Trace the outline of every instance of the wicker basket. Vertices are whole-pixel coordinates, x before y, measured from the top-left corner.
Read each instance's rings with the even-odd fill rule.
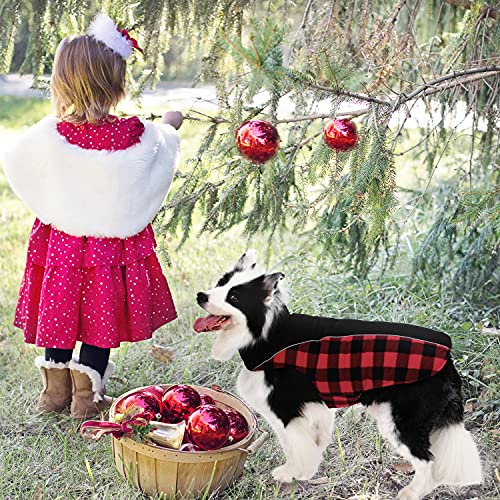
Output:
[[[116,466],[119,472],[147,495],[162,493],[169,498],[181,498],[207,494],[216,490],[222,490],[242,474],[244,464],[248,454],[251,450],[250,446],[256,430],[256,417],[244,402],[229,393],[201,387],[193,386],[198,392],[211,395],[219,407],[236,409],[245,417],[249,425],[249,433],[243,440],[220,450],[197,452],[183,452],[142,444],[124,436],[120,439],[112,438],[112,445]],[[254,450],[268,437],[263,435],[251,446]],[[110,409],[110,419],[114,417],[116,403],[122,398],[118,398]],[[138,388],[123,395],[123,397],[138,391]],[[161,385],[166,389],[171,385]]]

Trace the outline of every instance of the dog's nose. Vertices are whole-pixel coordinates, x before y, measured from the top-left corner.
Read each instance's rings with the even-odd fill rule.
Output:
[[[198,292],[197,295],[197,303],[200,305],[202,305],[208,302],[208,296],[206,293],[202,292]]]

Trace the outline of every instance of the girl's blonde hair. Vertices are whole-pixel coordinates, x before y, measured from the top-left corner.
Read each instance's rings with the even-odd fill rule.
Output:
[[[53,71],[51,79],[51,90],[56,109],[56,113],[59,118],[76,124],[87,122],[95,124],[103,119],[107,119],[111,109],[125,96],[126,64],[122,57],[89,35],[82,35],[75,37],[66,37],[59,45],[55,55]]]

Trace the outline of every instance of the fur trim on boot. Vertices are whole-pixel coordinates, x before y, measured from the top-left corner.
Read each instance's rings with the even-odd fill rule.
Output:
[[[81,364],[75,360],[71,360],[69,366],[72,383],[72,393],[71,416],[78,419],[89,418],[107,410],[113,401],[110,397],[105,395],[105,386],[115,369],[115,364],[109,361],[102,379],[97,371],[86,365]]]
[[[44,356],[40,356],[35,359],[35,364],[39,370],[43,381],[43,389],[40,394],[36,408],[40,413],[60,412],[68,408],[71,402],[72,392],[72,384],[69,370],[68,363],[49,361],[45,360]]]

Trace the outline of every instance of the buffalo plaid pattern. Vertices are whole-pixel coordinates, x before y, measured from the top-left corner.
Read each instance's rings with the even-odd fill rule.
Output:
[[[293,345],[282,350],[256,368],[258,370],[269,364],[276,369],[291,367],[305,374],[313,382],[325,403],[330,407],[343,407],[355,404],[360,400],[362,393],[371,389],[416,382],[436,374],[445,366],[450,349],[442,345],[417,339],[392,335],[368,334],[337,337],[326,337],[322,339]]]

